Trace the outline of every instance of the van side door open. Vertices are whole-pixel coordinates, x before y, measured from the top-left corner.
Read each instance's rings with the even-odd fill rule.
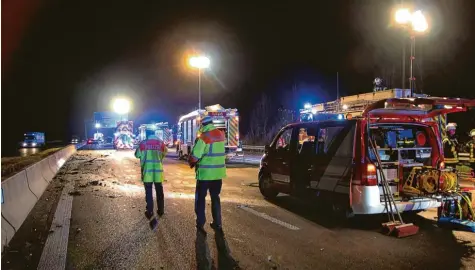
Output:
[[[294,130],[292,127],[288,127],[281,131],[273,143],[270,147],[270,153],[268,161],[271,177],[275,184],[280,184],[289,185],[290,183],[291,161],[296,149],[296,140],[292,139],[294,134]]]
[[[297,142],[297,149],[291,171],[291,179],[292,191],[297,195],[303,195],[310,184],[310,181],[315,169],[316,153],[316,141],[318,126],[316,123],[310,123],[301,125],[294,127],[298,137]]]

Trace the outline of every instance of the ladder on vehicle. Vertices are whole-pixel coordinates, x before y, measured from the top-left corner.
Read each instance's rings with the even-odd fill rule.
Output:
[[[408,98],[413,97],[410,89],[388,89],[390,90],[379,91],[343,97],[340,98],[334,101],[316,104],[313,105],[309,108],[304,109],[300,110],[300,114],[319,114],[323,113],[330,114],[346,114],[350,113],[353,117],[357,116],[361,116],[363,112],[369,105],[381,100],[393,98]]]

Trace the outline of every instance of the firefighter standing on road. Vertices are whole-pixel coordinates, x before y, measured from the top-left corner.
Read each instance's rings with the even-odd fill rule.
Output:
[[[472,129],[469,134],[469,135],[472,139],[471,141],[467,142],[466,147],[466,149],[469,154],[469,160],[470,166],[475,172],[475,129]]]
[[[456,136],[456,129],[457,125],[454,123],[449,123],[446,128],[447,133],[447,137],[443,139],[444,160],[447,165],[453,167],[454,169],[459,161],[457,151],[459,146],[455,134]]]
[[[188,161],[191,168],[195,167],[197,181],[195,195],[195,203],[196,223],[197,229],[201,232],[205,234],[204,225],[206,221],[205,212],[205,200],[208,190],[210,191],[213,221],[210,225],[216,231],[222,232],[220,194],[222,186],[222,179],[226,177],[225,155],[225,137],[224,133],[216,128],[212,123],[211,117],[205,116],[201,122],[201,126],[198,132],[197,138]]]
[[[153,194],[152,196],[153,185],[155,187],[157,202],[157,212],[158,216],[162,216],[164,213],[164,196],[162,183],[164,178],[163,166],[162,162],[167,152],[167,148],[163,142],[163,141],[158,138],[153,131],[147,131],[147,139],[141,142],[135,153],[136,158],[140,158],[141,170],[141,177],[145,187],[146,207],[145,216],[150,220],[151,218],[151,225],[153,229],[156,228],[157,222],[155,218],[153,220]]]

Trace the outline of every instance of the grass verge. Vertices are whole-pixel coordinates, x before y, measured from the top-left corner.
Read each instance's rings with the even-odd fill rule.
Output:
[[[7,178],[27,167],[30,165],[40,161],[46,157],[56,152],[61,149],[60,147],[58,148],[51,148],[35,154],[23,157],[1,157],[1,180],[3,181]]]

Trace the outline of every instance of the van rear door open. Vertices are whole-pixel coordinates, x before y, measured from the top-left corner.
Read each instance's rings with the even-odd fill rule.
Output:
[[[318,130],[316,150],[317,156],[315,163],[315,172],[310,183],[311,188],[320,190],[346,194],[348,195],[350,190],[350,183],[353,164],[353,157],[356,121],[349,121],[335,122],[330,122],[319,124]]]

